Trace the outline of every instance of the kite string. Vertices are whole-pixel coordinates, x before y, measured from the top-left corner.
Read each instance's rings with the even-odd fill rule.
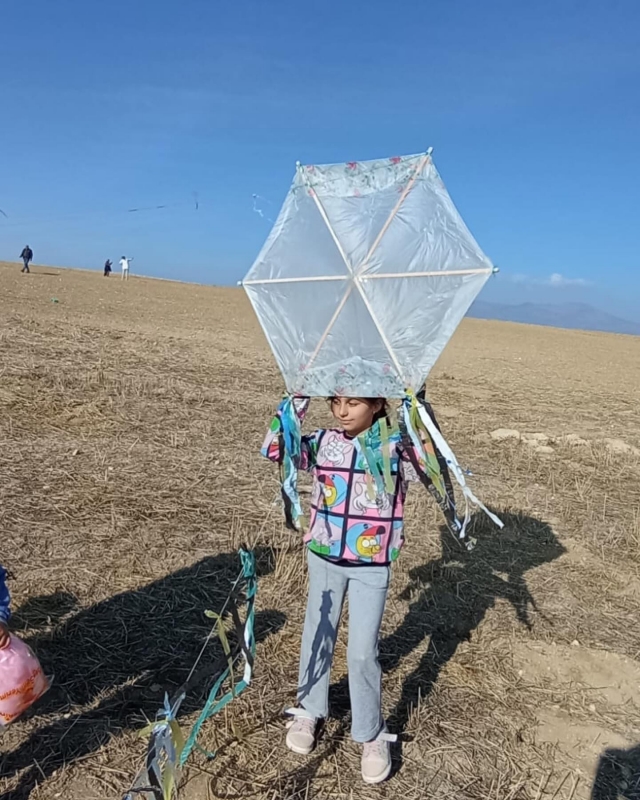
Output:
[[[217,622],[212,628],[190,672],[189,677],[175,694],[170,704],[166,694],[163,708],[156,714],[156,722],[149,725],[150,738],[144,762],[137,772],[130,789],[125,796],[126,800],[133,800],[133,795],[148,792],[156,793],[152,786],[146,787],[136,786],[146,773],[149,782],[159,784],[162,779],[162,771],[168,769],[174,771],[185,762],[194,744],[200,727],[212,713],[206,706],[195,725],[196,731],[192,730],[186,744],[178,748],[174,739],[174,728],[177,724],[176,717],[181,704],[185,697],[188,685],[212,635],[217,629]],[[241,548],[240,552],[243,566],[230,591],[221,610],[221,616],[233,600],[233,595],[239,581],[244,577],[248,581],[247,592],[248,613],[245,625],[253,625],[253,608],[256,590],[255,561],[251,550],[250,555]],[[230,671],[228,665],[216,682],[210,694],[216,693]],[[157,746],[161,740],[171,752],[165,749],[163,767],[159,766],[162,753]],[[234,662],[243,652],[241,647],[234,657]],[[174,795],[172,793],[162,795],[167,800]],[[187,743],[190,748],[185,752]],[[236,688],[234,696],[239,693]],[[166,744],[167,735],[170,741]],[[204,716],[204,711],[210,712]],[[253,631],[251,635],[253,641]]]
[[[243,574],[246,585],[246,615],[244,625],[241,624],[237,608],[234,603],[231,612],[237,629],[239,649],[232,659],[226,643],[226,648],[229,659],[225,669],[212,688],[203,709],[193,726],[179,757],[179,765],[183,766],[197,742],[201,727],[208,719],[221,711],[233,699],[239,696],[250,684],[255,656],[256,644],[254,631],[255,605],[257,582],[255,567],[255,557],[252,551],[245,551],[241,549],[240,554],[243,564]],[[238,683],[234,683],[233,666],[241,655],[245,659],[245,669],[243,677]],[[223,683],[230,676],[231,687],[222,697],[218,698],[218,693]],[[202,750],[209,759],[215,757],[215,753]]]
[[[197,667],[203,656],[207,646],[213,636],[216,633],[217,627],[214,623],[211,628],[195,661],[183,686],[187,685],[191,679]],[[257,542],[262,534],[270,517],[275,502],[280,492],[276,491],[271,502],[268,506],[264,517],[256,535],[255,540]],[[242,567],[232,586],[230,591],[219,613],[220,618],[223,616],[232,598],[233,593],[244,574],[244,567]]]
[[[103,217],[127,215],[138,212],[161,210],[183,207],[192,207],[199,211],[200,203],[198,192],[193,192],[193,200],[147,206],[107,210],[81,211],[73,211],[61,216],[53,216],[7,222],[2,224],[2,229],[7,228],[30,226],[40,224],[46,225],[61,222],[79,220],[94,217]],[[8,220],[8,215],[0,208],[0,213]]]
[[[215,623],[211,628],[193,665],[183,685],[183,686],[187,686],[201,660],[210,641],[217,629]],[[219,613],[222,618],[231,600],[233,593],[244,574],[244,568],[242,568],[237,576],[225,601]]]
[[[227,698],[228,692],[214,707],[204,708],[194,727],[198,726],[194,737],[193,730],[180,755],[180,766],[184,764],[192,748],[197,745],[196,738],[202,724],[211,716],[225,706],[233,698],[247,687],[251,676],[251,665],[247,662],[248,669],[244,669],[246,674]],[[186,694],[186,690],[211,639],[217,630],[217,624],[213,624],[187,678],[174,696],[167,713],[167,703],[165,699],[165,707],[160,713],[164,713],[164,718],[157,721],[157,728],[165,726],[175,720],[180,705]],[[254,568],[252,583],[247,592],[248,610],[244,634],[245,647],[249,647],[252,659],[255,655],[255,637],[253,631],[253,622],[255,611],[255,597],[257,586],[257,579]],[[219,613],[220,618],[232,602],[234,592],[243,576],[252,579],[246,573],[246,564],[243,559],[243,566],[235,580]],[[134,778],[131,788],[125,797],[129,800],[133,800],[133,794],[141,792],[135,788],[145,771],[149,771],[148,756],[149,758],[149,747],[143,765],[139,768]],[[254,546],[259,540],[271,516],[279,491],[277,490],[270,502],[254,540]],[[210,698],[216,696],[229,671],[228,665],[211,689]],[[234,663],[243,652],[242,647],[234,658]],[[150,746],[157,732],[152,729]],[[189,752],[185,751],[189,743]]]
[[[252,196],[253,204],[253,211],[259,215],[260,217],[273,224],[273,220],[269,217],[265,217],[265,214],[263,210],[261,201],[269,206],[273,204],[266,198],[254,193]]]

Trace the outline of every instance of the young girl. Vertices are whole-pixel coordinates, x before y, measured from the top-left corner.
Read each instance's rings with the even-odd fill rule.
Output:
[[[297,698],[298,707],[287,711],[295,717],[289,724],[286,742],[292,752],[307,755],[314,749],[319,719],[327,717],[330,670],[345,595],[349,597],[348,674],[352,713],[352,738],[363,745],[361,766],[364,781],[373,784],[386,780],[391,770],[389,743],[397,738],[386,731],[381,709],[381,669],[378,659],[378,639],[389,583],[390,562],[396,559],[403,544],[403,511],[407,479],[417,480],[412,464],[416,455],[397,429],[388,430],[386,401],[379,399],[332,397],[329,406],[341,429],[319,430],[301,440],[300,467],[314,473],[310,524],[304,540],[308,548],[309,592],[302,641]],[[271,461],[281,461],[281,435],[276,418],[262,450]],[[382,493],[372,475],[371,460],[386,465],[387,478]],[[300,417],[304,416],[305,402],[296,405]]]

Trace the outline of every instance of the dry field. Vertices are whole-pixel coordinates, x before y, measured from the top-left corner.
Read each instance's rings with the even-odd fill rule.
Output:
[[[235,550],[244,541],[255,547],[259,565],[256,673],[251,688],[204,727],[200,744],[218,754],[212,761],[195,752],[183,777],[182,799],[318,799],[567,800],[640,797],[640,339],[466,320],[430,377],[429,395],[459,459],[473,470],[475,491],[508,523],[502,533],[476,518],[477,549],[466,555],[446,533],[425,492],[415,489],[408,511],[408,542],[394,573],[381,644],[385,705],[391,729],[401,734],[392,778],[381,787],[364,787],[359,776],[358,751],[350,740],[343,631],[333,674],[332,713],[315,754],[305,760],[285,751],[281,710],[293,701],[305,582],[301,543],[285,530],[274,502],[276,474],[258,455],[261,438],[282,389],[277,370],[242,291],[116,276],[40,267],[23,276],[18,265],[0,264],[0,559],[11,572],[15,629],[32,645],[56,680],[47,697],[3,735],[0,786],[2,800],[118,800],[129,787],[146,747],[138,732],[161,705],[163,694],[182,683],[210,626],[202,611],[219,608],[239,567]],[[184,706],[183,727],[195,718],[214,676],[205,675]],[[212,643],[204,663],[217,661],[220,647]],[[321,422],[327,412],[317,400],[316,418]]]

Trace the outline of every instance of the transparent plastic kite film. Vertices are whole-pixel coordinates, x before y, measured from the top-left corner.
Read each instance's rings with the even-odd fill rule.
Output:
[[[426,154],[336,165],[297,166],[296,175],[272,231],[243,283],[282,373],[289,392],[312,396],[404,397],[406,390],[418,391],[451,336],[494,269],[474,239],[454,205],[434,165],[429,150]]]

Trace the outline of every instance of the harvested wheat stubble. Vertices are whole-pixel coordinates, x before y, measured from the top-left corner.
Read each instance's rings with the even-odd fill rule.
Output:
[[[4,800],[120,798],[140,763],[145,747],[137,732],[162,703],[163,693],[183,681],[209,627],[202,611],[219,608],[239,568],[235,551],[243,541],[256,547],[260,572],[256,631],[259,641],[254,685],[203,730],[202,745],[219,753],[212,763],[194,754],[180,795],[184,798],[425,798],[520,800],[587,798],[606,800],[608,785],[633,772],[634,745],[640,738],[640,697],[632,691],[640,654],[640,466],[632,450],[613,452],[604,439],[640,446],[640,339],[466,320],[430,378],[429,394],[460,460],[473,469],[478,495],[495,507],[508,524],[502,534],[476,519],[477,547],[471,555],[459,550],[423,491],[414,491],[407,510],[408,543],[395,569],[381,645],[385,704],[391,728],[402,734],[392,780],[375,790],[360,784],[358,750],[350,741],[344,629],[340,636],[333,676],[332,713],[315,754],[303,761],[284,751],[281,711],[294,697],[306,574],[300,542],[280,523],[275,472],[257,456],[262,436],[282,389],[279,377],[245,299],[240,291],[137,279],[124,283],[81,271],[34,269],[29,277],[0,264],[4,292],[0,300],[0,488],[1,560],[11,571],[16,626],[57,677],[49,696],[4,735],[0,795]],[[517,440],[493,441],[487,434],[500,428],[544,433],[555,451],[545,457]],[[203,679],[184,709],[183,725],[195,719],[210,683]],[[595,778],[599,757],[612,749],[625,769],[605,759]],[[327,423],[325,406],[316,401],[312,422]],[[600,655],[618,660],[608,673],[598,666]],[[220,656],[214,643],[208,664]]]

